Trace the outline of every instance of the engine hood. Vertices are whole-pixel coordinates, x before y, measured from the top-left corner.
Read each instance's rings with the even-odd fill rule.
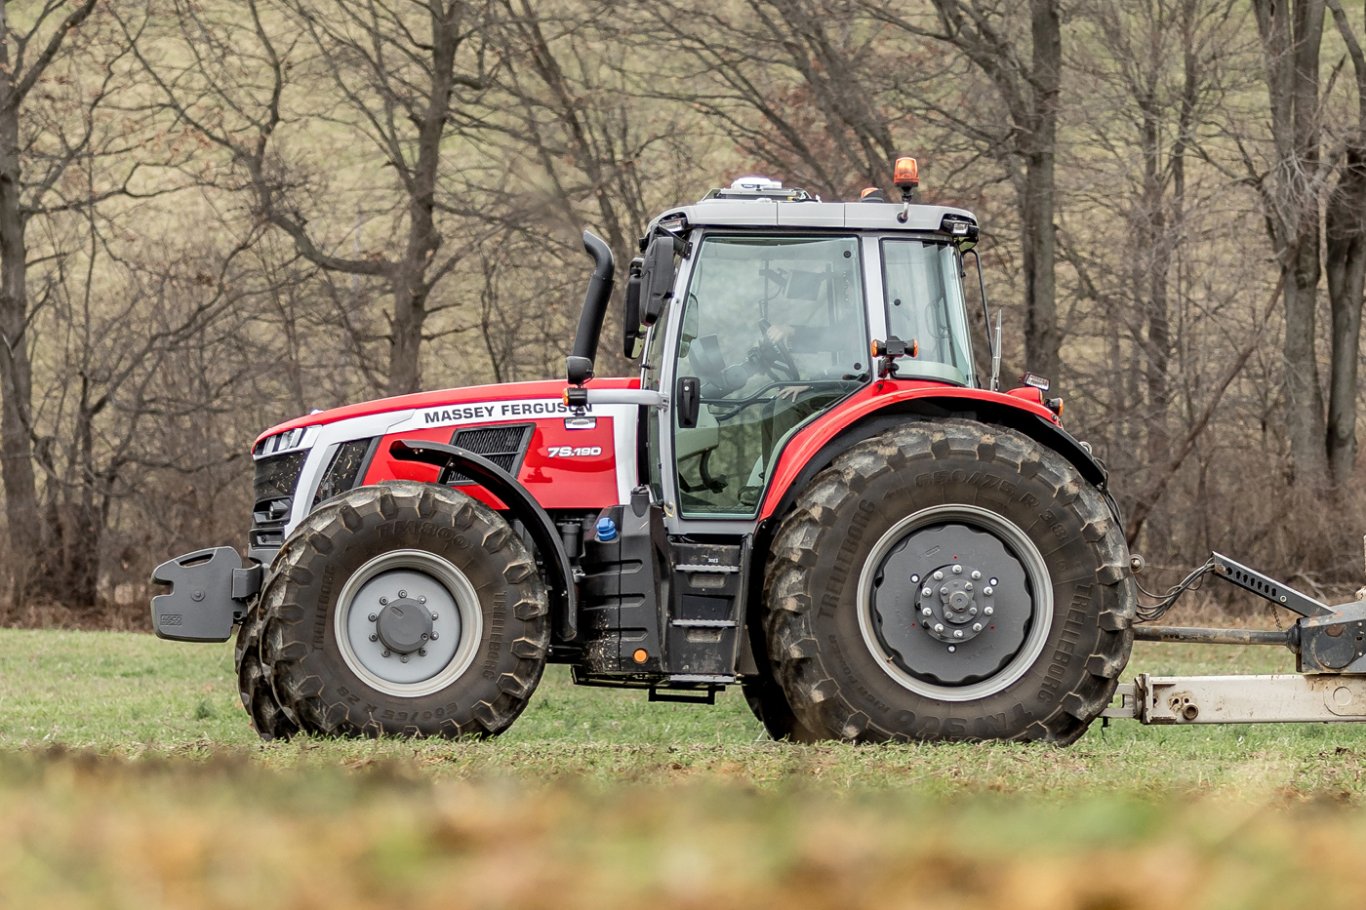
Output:
[[[482,404],[493,405],[490,419],[497,419],[496,410],[498,403],[532,399],[550,399],[557,402],[562,398],[565,383],[563,379],[485,385],[424,392],[373,400],[316,412],[274,426],[259,435],[253,444],[253,449],[265,439],[290,430],[330,424],[345,420],[387,413],[399,418],[402,414],[446,407],[465,407]],[[633,378],[605,378],[591,380],[587,387],[599,389],[618,389],[637,388],[640,380]]]

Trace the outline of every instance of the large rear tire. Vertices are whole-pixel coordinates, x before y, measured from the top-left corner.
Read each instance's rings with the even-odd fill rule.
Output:
[[[543,672],[549,641],[547,593],[525,546],[496,512],[461,493],[436,485],[399,481],[349,491],[305,519],[282,548],[260,600],[264,616],[259,653],[279,704],[302,731],[325,735],[491,736],[504,731],[525,707]]]
[[[778,530],[765,581],[766,635],[776,678],[799,722],[819,736],[853,741],[1018,739],[1070,743],[1080,736],[1110,701],[1131,648],[1135,593],[1122,532],[1100,494],[1061,456],[1017,432],[962,419],[909,424],[856,445],[812,481]]]

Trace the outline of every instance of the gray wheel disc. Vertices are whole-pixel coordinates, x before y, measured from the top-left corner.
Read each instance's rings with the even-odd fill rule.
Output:
[[[986,697],[1010,687],[1038,658],[1047,639],[1054,609],[1050,576],[1040,550],[1016,524],[993,512],[967,504],[929,507],[898,521],[876,542],[860,574],[857,610],[862,639],[881,667],[896,683],[915,693],[945,701],[962,702]]]
[[[472,664],[482,636],[483,618],[478,597],[468,578],[446,559],[423,550],[394,550],[370,559],[348,578],[340,593],[333,619],[333,629],[341,655],[348,668],[367,685],[392,696],[415,697],[438,692],[460,677]]]

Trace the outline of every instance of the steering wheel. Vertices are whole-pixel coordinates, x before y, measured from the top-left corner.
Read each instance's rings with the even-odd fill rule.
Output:
[[[766,319],[760,321],[759,326],[761,330],[760,340],[750,352],[750,359],[754,361],[776,380],[801,380],[800,371],[793,360],[790,350],[785,342],[775,342],[768,335],[771,325]]]

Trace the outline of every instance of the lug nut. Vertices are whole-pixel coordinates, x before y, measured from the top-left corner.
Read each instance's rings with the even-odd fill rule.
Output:
[[[937,570],[933,574],[933,579],[937,581],[943,579],[944,575],[942,571]]]
[[[406,663],[408,662],[408,655],[405,654],[401,656],[401,662]]]
[[[975,632],[981,632],[983,628],[982,623],[974,623],[971,628]]]
[[[970,582],[965,582],[964,587],[966,591],[973,591],[973,584]]]
[[[953,634],[956,639],[962,639],[964,636],[963,630],[959,629],[955,630]]]
[[[437,632],[433,631],[430,635],[430,639],[432,640],[436,640],[439,636]]]
[[[428,633],[422,633],[420,637],[422,641],[426,641],[430,638],[429,637]]]
[[[982,576],[981,575],[980,571],[974,570],[970,577],[974,580],[980,580]]]
[[[391,656],[391,652],[386,648],[382,653],[382,657],[387,658]]]
[[[940,588],[939,594],[946,596],[949,594],[949,589],[946,585]]]
[[[932,595],[932,589],[928,587],[922,588],[922,596],[928,597]]]
[[[378,640],[378,635],[373,633],[369,635],[369,639],[372,643]]]
[[[424,596],[419,596],[417,601],[421,604],[425,604],[427,602],[427,598]]]
[[[376,613],[370,613],[368,616],[369,621],[374,622],[378,618]]]
[[[937,633],[942,633],[944,630],[944,626],[940,623],[936,623],[932,629]]]
[[[437,621],[439,617],[437,611],[431,611],[431,618],[433,621]]]
[[[399,589],[397,596],[401,599],[407,598],[407,594],[406,590]]]
[[[975,616],[978,612],[978,608],[975,606],[969,607],[969,615]]]
[[[388,597],[380,597],[379,600],[380,605],[387,605],[388,601]]]
[[[418,652],[419,656],[424,657],[428,654],[425,648],[418,650]]]
[[[955,574],[962,574],[964,568],[959,564],[954,564],[951,571]]]
[[[994,592],[994,587],[988,586],[983,589],[984,596],[991,596]]]
[[[928,607],[923,607],[921,611],[922,615],[927,617],[932,615],[932,610]]]
[[[986,606],[983,610],[984,615],[989,616],[994,615],[994,608],[990,606]]]

